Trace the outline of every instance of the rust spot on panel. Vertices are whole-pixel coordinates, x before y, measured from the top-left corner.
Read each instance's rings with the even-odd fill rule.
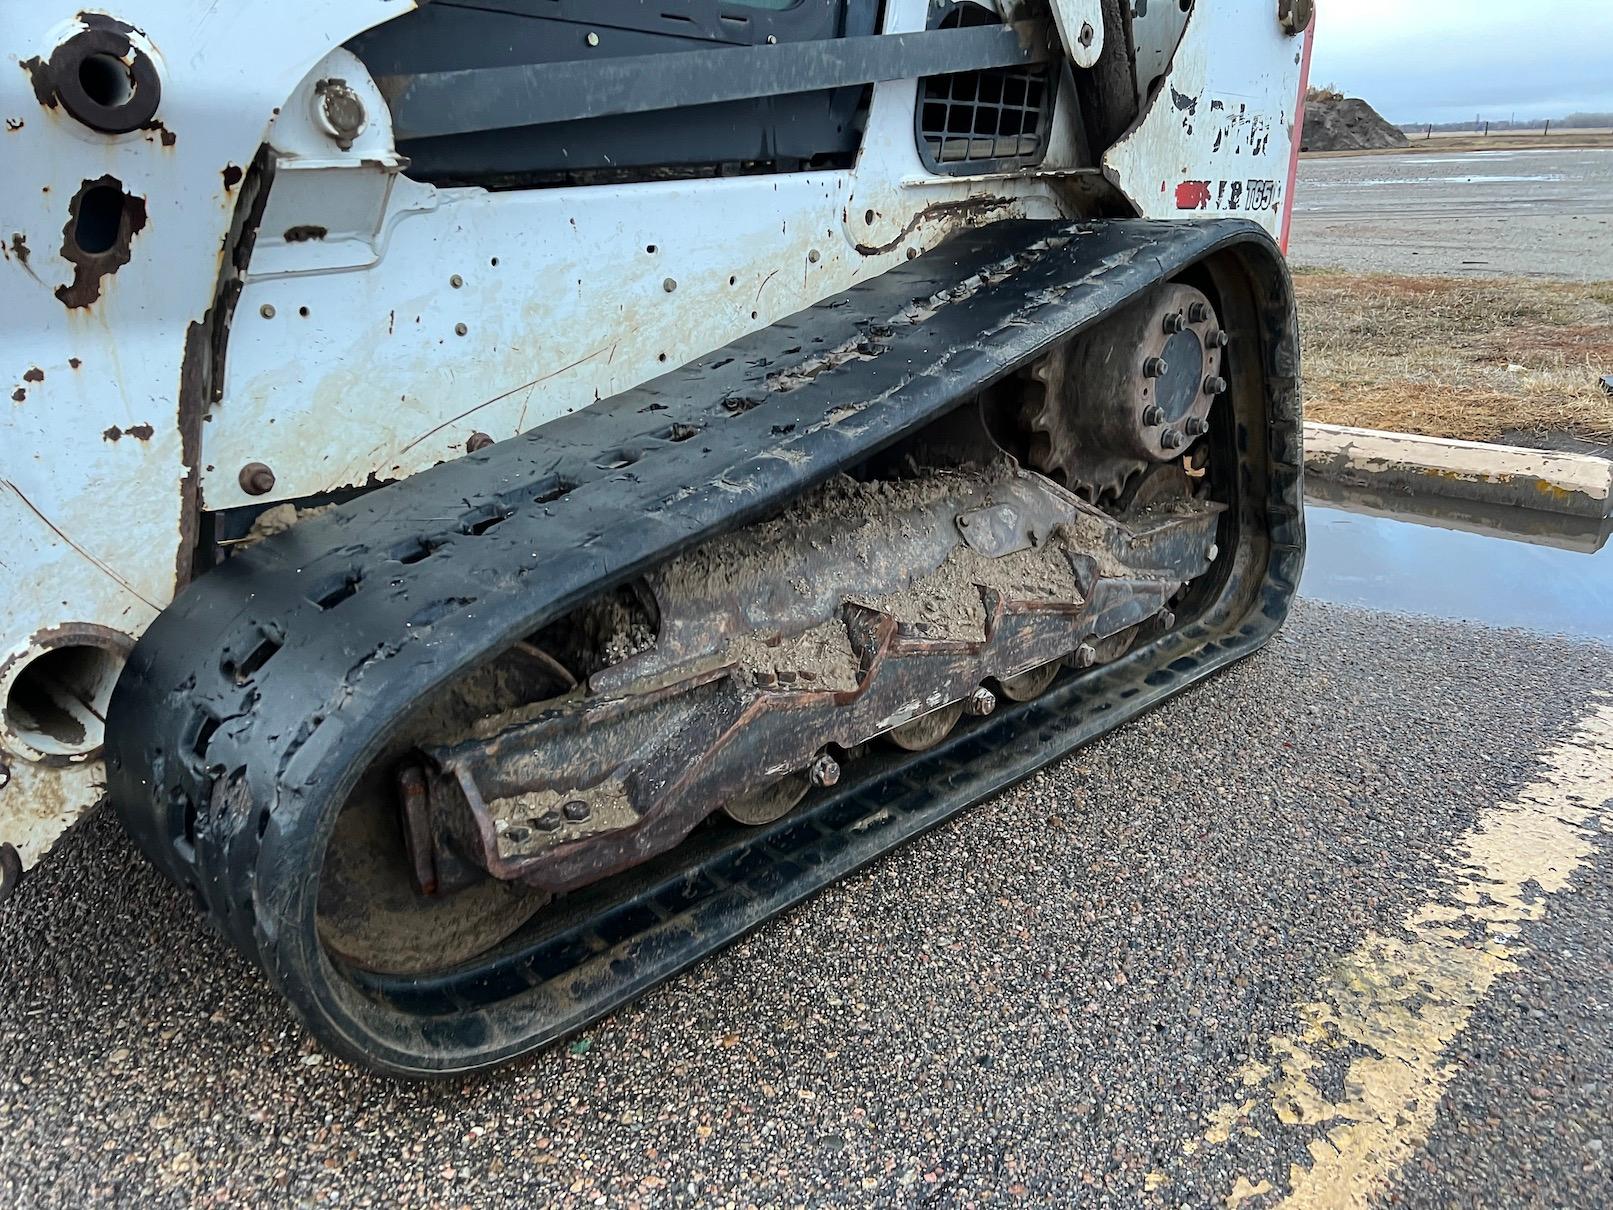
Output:
[[[284,240],[289,243],[317,240],[323,240],[329,232],[326,227],[315,225],[298,225],[287,229],[283,236]]]
[[[131,259],[133,237],[146,227],[147,216],[145,199],[126,193],[117,178],[107,175],[92,181],[86,179],[70,203],[68,220],[64,227],[61,255],[75,267],[74,282],[57,288],[55,294],[69,309],[87,308],[100,297],[102,279],[114,273]]]
[[[12,392],[12,400],[16,403],[23,403],[26,399],[26,389],[19,387]]]
[[[154,427],[149,422],[127,428],[126,434],[140,441],[147,441],[154,435]]]
[[[36,366],[26,371],[23,376],[24,382],[42,382],[45,377],[44,371],[40,368]]]
[[[70,357],[68,360],[69,367],[75,370],[80,368],[83,362],[77,357]]]
[[[5,123],[8,132],[15,132],[22,129],[25,124],[23,119],[6,118]]]
[[[163,147],[170,147],[174,146],[177,140],[177,136],[160,122],[153,122],[150,127],[157,130],[160,142]]]
[[[105,441],[115,442],[121,439],[123,435],[122,429],[117,426],[111,426],[103,431],[102,436]]]
[[[24,234],[19,232],[12,235],[10,243],[10,251],[25,268],[28,264],[30,253]]]
[[[223,184],[226,191],[233,190],[243,177],[243,170],[235,164],[229,164],[222,171]]]

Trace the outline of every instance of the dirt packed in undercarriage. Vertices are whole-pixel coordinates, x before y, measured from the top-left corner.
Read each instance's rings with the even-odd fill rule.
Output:
[[[806,581],[813,551],[851,559],[865,574],[862,591],[849,591],[845,599],[925,627],[926,638],[982,640],[986,617],[980,587],[991,588],[1014,600],[1080,601],[1079,589],[1059,534],[1041,548],[991,559],[960,544],[953,529],[957,508],[979,505],[981,488],[1004,482],[1015,472],[1012,463],[1000,461],[981,467],[933,470],[910,479],[860,481],[842,475],[813,491],[776,518],[706,544],[654,573],[660,600],[743,601],[784,582],[805,598],[813,587]],[[850,691],[859,683],[859,662],[842,619],[836,616],[794,634],[750,633],[730,642],[719,657],[761,676],[793,677],[800,687]],[[913,566],[909,559],[917,541],[932,534],[939,523],[953,546],[939,566]]]

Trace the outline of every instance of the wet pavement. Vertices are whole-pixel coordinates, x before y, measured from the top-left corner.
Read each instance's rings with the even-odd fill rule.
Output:
[[[1515,275],[1613,281],[1613,148],[1353,156],[1301,160],[1289,254],[1297,265],[1351,270],[1441,275]]]
[[[1313,551],[1302,598],[1280,636],[1262,652],[871,866],[561,1047],[481,1079],[400,1086],[321,1055],[266,986],[137,855],[105,813],[70,835],[0,914],[0,1204],[28,1206],[575,1206],[976,1205],[1272,1207],[1291,1194],[1294,1205],[1601,1206],[1613,1174],[1613,718],[1608,645],[1538,633],[1584,625],[1587,609],[1508,602],[1499,580],[1565,577],[1605,593],[1608,552],[1592,534],[1540,535],[1558,546],[1489,537],[1498,519],[1463,515],[1432,527],[1371,516],[1372,501],[1334,500],[1311,507]],[[1420,567],[1423,580],[1464,581],[1500,629],[1422,614],[1473,615],[1460,592],[1410,590]],[[1358,595],[1384,609],[1326,603]]]
[[[1479,506],[1381,497],[1315,484],[1307,511],[1308,549],[1302,593],[1317,600],[1548,633],[1613,640],[1613,521],[1593,522],[1548,513],[1484,509]]]

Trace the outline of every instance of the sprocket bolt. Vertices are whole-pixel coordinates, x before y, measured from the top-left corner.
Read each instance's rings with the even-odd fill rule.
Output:
[[[976,689],[967,700],[966,709],[971,716],[982,717],[992,714],[997,705],[997,697],[990,691],[982,687]]]
[[[572,822],[581,822],[587,820],[591,814],[591,810],[587,802],[580,800],[573,800],[565,803],[561,809],[566,819]]]
[[[1090,643],[1082,643],[1072,654],[1072,661],[1075,667],[1082,669],[1091,668],[1097,662],[1097,652],[1095,646]]]

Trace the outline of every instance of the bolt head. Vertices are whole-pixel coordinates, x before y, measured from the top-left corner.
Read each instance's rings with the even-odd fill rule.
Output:
[[[1168,365],[1162,357],[1152,356],[1145,360],[1143,367],[1143,373],[1146,377],[1155,378],[1163,376],[1168,371]]]
[[[1162,408],[1156,404],[1150,404],[1143,409],[1142,420],[1147,427],[1156,427],[1164,422],[1164,413]]]
[[[1097,651],[1094,645],[1084,641],[1072,654],[1071,659],[1074,666],[1079,669],[1091,668],[1097,661]]]
[[[239,485],[246,494],[256,496],[267,494],[275,488],[276,476],[270,467],[260,462],[251,462],[242,467],[238,476]]]
[[[456,335],[463,336],[468,333],[468,327],[463,321],[455,324],[454,330]]]
[[[1170,428],[1161,433],[1160,444],[1165,450],[1174,450],[1180,448],[1184,443],[1184,438],[1182,433],[1176,429]]]
[[[1207,346],[1222,349],[1226,348],[1230,342],[1230,336],[1226,331],[1218,329],[1207,336],[1205,342]]]
[[[1194,324],[1204,323],[1211,319],[1213,314],[1208,304],[1201,302],[1194,302],[1189,305],[1188,312],[1189,321]]]
[[[1218,545],[1212,543],[1205,554],[1208,561],[1213,563],[1218,558],[1220,553]]]
[[[590,47],[597,47],[600,43],[599,35],[595,32],[589,32],[585,38],[586,44]]]
[[[1157,615],[1160,628],[1163,631],[1168,631],[1174,628],[1176,622],[1176,618],[1173,612],[1168,609],[1164,609]]]
[[[1173,312],[1165,316],[1163,327],[1166,335],[1173,335],[1184,331],[1187,325],[1184,315],[1179,312]]]
[[[473,433],[466,439],[466,451],[472,453],[482,450],[494,444],[494,440],[488,433],[478,431]]]
[[[265,303],[260,308],[260,315],[266,319],[271,319],[276,315],[276,310],[272,304]]]
[[[809,778],[813,785],[820,787],[832,787],[839,781],[841,770],[837,761],[826,752],[817,756],[809,767]]]
[[[1184,423],[1184,430],[1190,436],[1201,436],[1209,430],[1209,422],[1203,417],[1189,417]]]
[[[530,822],[539,830],[545,832],[552,832],[558,830],[562,825],[561,815],[553,811],[549,811]]]
[[[677,281],[670,277],[664,279],[663,284],[663,290],[668,293],[675,292],[678,286]]]
[[[562,812],[566,820],[573,822],[579,822],[587,820],[591,814],[591,809],[586,801],[578,800],[573,800],[565,803],[562,808]]]
[[[1205,394],[1218,395],[1226,391],[1228,384],[1225,378],[1218,376],[1210,376],[1205,381],[1203,387]]]
[[[966,708],[969,714],[978,717],[983,717],[991,714],[997,706],[997,698],[993,693],[983,687],[979,687],[971,694],[967,701]]]

